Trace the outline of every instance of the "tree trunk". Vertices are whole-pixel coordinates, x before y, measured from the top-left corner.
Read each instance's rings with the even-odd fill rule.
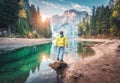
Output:
[[[11,27],[12,26],[8,25],[8,34],[11,34]]]

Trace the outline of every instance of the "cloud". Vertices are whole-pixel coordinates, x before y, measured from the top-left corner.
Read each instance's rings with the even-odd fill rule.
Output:
[[[91,9],[89,7],[80,5],[81,4],[71,2],[67,0],[59,0],[56,2],[57,1],[47,0],[30,0],[30,4],[35,4],[35,5],[40,7],[40,11],[45,14],[50,15],[60,14],[59,15],[61,14],[65,11],[71,9],[75,9],[79,11],[87,11],[90,15],[91,13]]]
[[[86,6],[82,6],[76,3],[71,3],[72,7],[77,10],[82,11],[87,11],[90,15],[92,12],[90,8]]]
[[[46,1],[42,1],[43,4],[50,7],[57,9],[59,7],[54,4],[50,2]]]
[[[78,9],[76,8],[80,8],[82,7],[78,4],[76,3],[72,3],[70,4],[74,7],[72,8]]]
[[[49,7],[60,10],[65,10],[63,11],[67,10],[66,7],[62,6],[61,4],[57,4],[56,2],[56,4],[51,2],[46,1],[42,1],[42,2],[45,6]],[[64,0],[62,0],[62,1],[63,1]]]

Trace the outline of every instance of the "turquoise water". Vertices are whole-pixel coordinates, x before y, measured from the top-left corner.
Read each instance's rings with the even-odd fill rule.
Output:
[[[50,43],[46,44],[34,46],[25,47],[10,51],[1,51],[0,58],[0,83],[57,83],[56,74],[56,72],[49,67],[49,63],[56,61],[56,49],[53,43]],[[65,48],[65,58],[67,54],[68,55],[71,55],[71,58],[77,57],[81,58],[85,58],[85,57],[94,55],[94,51],[90,48],[83,47],[84,44],[92,44],[91,42],[87,42],[73,41],[69,41],[69,46],[66,50]]]
[[[44,53],[48,58],[50,54],[51,43],[48,44],[35,46],[27,47],[22,48],[11,51],[5,52],[4,53],[0,55],[1,59],[0,57],[0,83],[24,83],[26,80],[28,78],[30,69],[32,69],[34,71],[37,65],[38,66],[39,66],[42,60],[42,57]]]

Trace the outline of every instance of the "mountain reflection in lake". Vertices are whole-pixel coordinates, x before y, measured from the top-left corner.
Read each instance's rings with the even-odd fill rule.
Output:
[[[47,44],[39,45],[35,46],[25,47],[18,49],[10,51],[8,51],[2,50],[0,56],[0,83],[57,83],[57,81],[56,76],[57,78],[56,72],[49,67],[49,63],[56,61],[56,49],[53,43],[49,43]],[[65,62],[72,63],[72,62],[80,60],[82,58],[89,56],[94,55],[94,51],[90,48],[86,48],[82,46],[85,44],[92,44],[89,42],[83,42],[71,40],[70,42],[69,40],[69,47],[65,49],[65,53],[64,60]]]

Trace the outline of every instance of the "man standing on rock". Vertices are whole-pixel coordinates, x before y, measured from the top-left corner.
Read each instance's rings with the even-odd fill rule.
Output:
[[[68,45],[68,41],[66,37],[63,33],[63,31],[60,31],[60,35],[57,37],[56,38],[56,43],[55,44],[57,48],[57,60],[63,61],[64,52],[65,46],[67,49]]]

